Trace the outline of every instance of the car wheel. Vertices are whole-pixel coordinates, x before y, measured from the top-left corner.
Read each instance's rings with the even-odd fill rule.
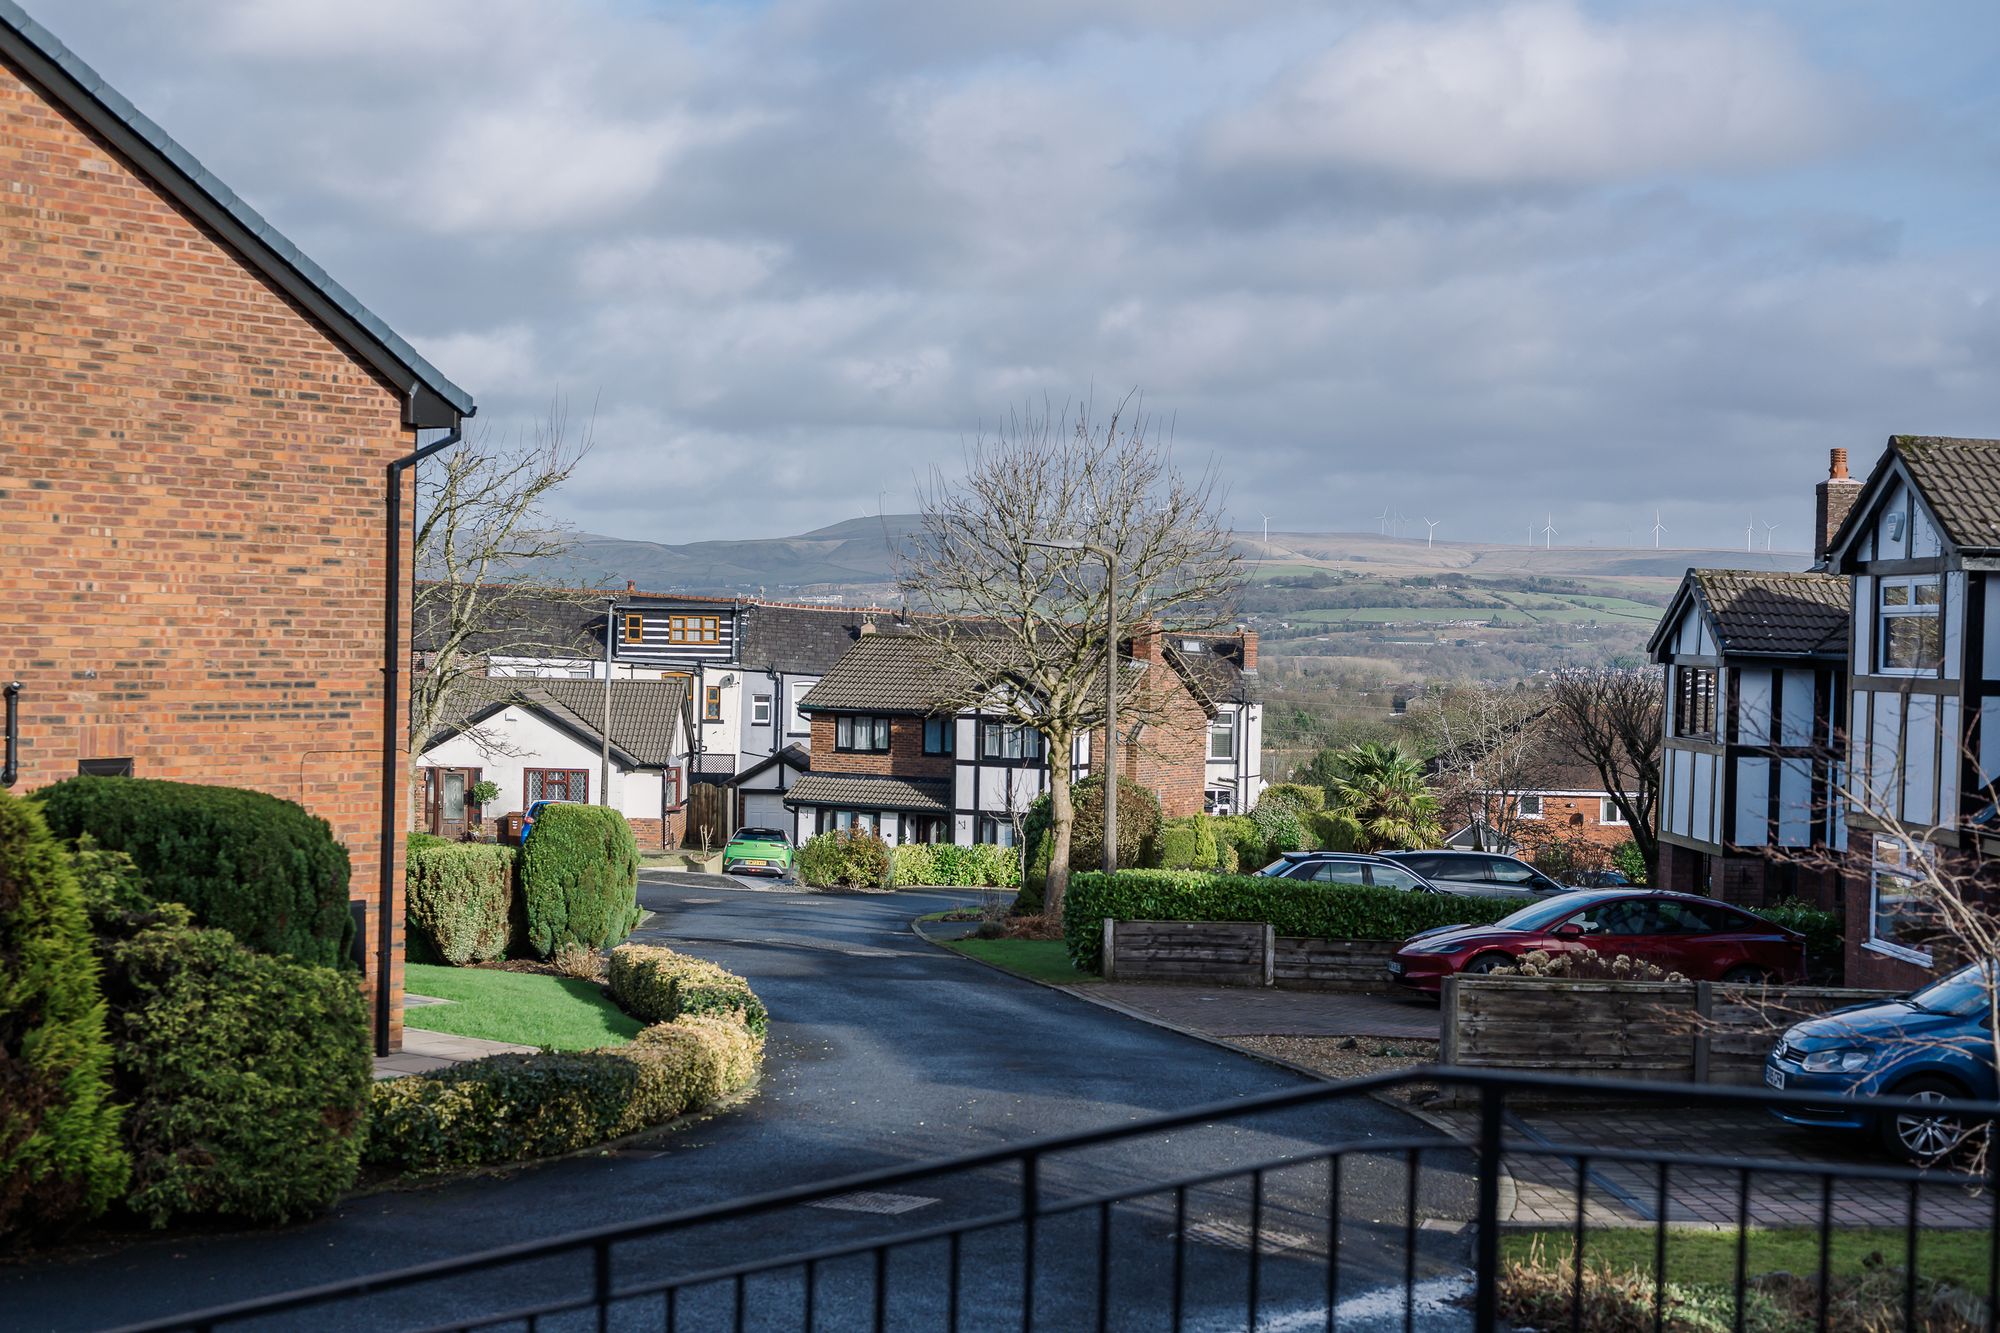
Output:
[[[1470,975],[1483,975],[1492,973],[1501,969],[1514,967],[1517,960],[1508,955],[1499,953],[1487,953],[1474,958],[1464,967],[1463,972]]]
[[[1964,1096],[1963,1091],[1943,1078],[1920,1077],[1900,1086],[1891,1097],[1911,1103],[1906,1109],[1884,1114],[1882,1124],[1885,1145],[1892,1151],[1919,1165],[1931,1165],[1945,1158],[1965,1140],[1969,1128],[1957,1117],[1927,1109],[1931,1104]]]
[[[1766,984],[1769,980],[1769,976],[1763,969],[1750,965],[1743,965],[1732,968],[1722,975],[1721,981],[1725,984],[1749,986]]]

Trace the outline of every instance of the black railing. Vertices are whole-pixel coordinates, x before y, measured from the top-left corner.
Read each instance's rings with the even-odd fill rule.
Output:
[[[1826,1328],[1836,1276],[1831,1244],[1845,1224],[1899,1218],[1903,1327],[1926,1327],[1919,1236],[1946,1225],[1983,1238],[1987,1292],[2000,1286],[2000,1153],[1922,1170],[1880,1161],[1735,1157],[1724,1143],[1695,1153],[1550,1138],[1526,1120],[1535,1105],[1596,1105],[1608,1127],[1663,1110],[1853,1109],[1847,1098],[1698,1085],[1627,1083],[1432,1067],[1238,1101],[921,1165],[878,1171],[197,1312],[136,1327],[148,1330],[334,1326],[455,1329],[973,1329],[1175,1328],[1502,1327],[1504,1194],[1569,1243],[1557,1260],[1572,1283],[1564,1317],[1580,1327],[1588,1254],[1600,1226],[1651,1227],[1652,1327],[1665,1325],[1671,1222],[1697,1219],[1734,1227],[1733,1305],[1742,1328],[1754,1230],[1784,1222],[1815,1234],[1817,1326]],[[1433,1084],[1464,1108],[1428,1116],[1427,1133],[1331,1138],[1324,1113],[1359,1096]],[[1962,1117],[1982,1139],[2000,1117],[1998,1104],[1946,1103],[1926,1109]],[[1359,1118],[1396,1125],[1394,1114],[1376,1107]],[[2000,1328],[1988,1298],[1974,1321]],[[922,1210],[929,1224],[897,1220]]]

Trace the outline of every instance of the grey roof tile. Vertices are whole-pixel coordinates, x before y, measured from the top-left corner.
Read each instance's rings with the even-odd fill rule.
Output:
[[[810,608],[758,602],[747,605],[743,614],[738,656],[745,667],[794,674],[826,674],[859,637],[860,626],[867,621],[881,622],[893,620],[895,613],[873,608]]]
[[[514,703],[540,711],[596,741],[601,736],[605,689],[602,681],[528,678],[479,678],[469,679],[458,697],[457,716],[447,724],[447,730],[463,730],[490,708]],[[662,767],[675,763],[680,755],[674,741],[686,698],[686,679],[677,677],[660,680],[612,681],[610,743],[639,766]]]
[[[1851,611],[1851,580],[1841,575],[1738,570],[1696,569],[1690,573],[1716,626],[1723,653],[1782,656],[1805,656],[1843,653]]]
[[[947,781],[808,772],[798,779],[785,795],[785,803],[871,810],[891,810],[921,813],[949,813],[950,807]]]
[[[871,710],[880,712],[928,715],[954,707],[965,694],[958,675],[935,647],[914,636],[880,632],[861,636],[800,700],[800,710]]]
[[[2000,549],[2000,440],[1902,435],[1890,437],[1889,446],[1903,461],[1948,540],[1960,549],[1977,551]]]

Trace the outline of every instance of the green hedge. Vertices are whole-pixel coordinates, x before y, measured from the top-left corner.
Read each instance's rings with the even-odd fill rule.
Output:
[[[354,928],[349,908],[349,858],[327,823],[291,801],[244,789],[129,778],[76,777],[35,792],[52,832],[67,840],[88,835],[105,848],[131,855],[153,900],[186,904],[198,924],[227,930],[253,950],[329,967],[348,966]]]
[[[869,831],[848,830],[818,834],[811,838],[800,848],[796,863],[798,876],[807,885],[817,887],[884,887],[890,883],[890,849],[887,843]]]
[[[662,947],[626,944],[610,952],[607,978],[612,998],[630,1015],[648,1023],[670,1022],[685,1016],[732,1014],[754,1034],[762,1037],[768,1024],[766,1009],[743,978],[705,960],[686,956]]]
[[[629,1045],[589,1051],[499,1055],[373,1085],[366,1159],[373,1164],[414,1172],[521,1160],[569,1152],[630,1133],[716,1101],[744,1087],[754,1077],[761,1059],[763,1040],[732,1016],[692,1016],[646,1029]]]
[[[1064,936],[1071,959],[1080,970],[1096,972],[1101,968],[1102,920],[1223,921],[1269,922],[1279,935],[1342,939],[1401,940],[1424,929],[1453,924],[1485,924],[1517,910],[1519,902],[1362,887],[1343,887],[1247,875],[1212,875],[1189,871],[1117,871],[1116,875],[1088,872],[1071,878],[1064,914]]]
[[[516,863],[515,849],[504,845],[442,842],[419,844],[413,838],[406,856],[406,923],[411,962],[435,961],[457,966],[499,957],[508,945]]]
[[[940,844],[901,844],[891,850],[891,883],[897,887],[940,886],[1016,888],[1020,882],[1021,857],[1018,849],[986,844],[967,846]]]
[[[148,915],[105,909],[97,913],[118,1096],[127,1106],[124,1129],[134,1168],[128,1206],[157,1227],[180,1215],[274,1223],[318,1211],[334,1203],[354,1182],[360,1158],[372,1063],[363,997],[351,974],[254,953],[226,931],[191,927],[185,907],[168,903]]]
[[[119,1138],[119,1110],[111,1103],[111,1049],[83,892],[34,805],[0,791],[0,1241],[14,1235],[48,1235],[95,1216],[123,1193],[130,1167]]]
[[[1208,816],[1196,815],[1164,821],[1155,842],[1156,857],[1161,868],[1172,869],[1215,870],[1219,864],[1221,853],[1216,834],[1215,821]]]
[[[1284,852],[1302,850],[1308,845],[1304,819],[1286,802],[1260,802],[1249,818],[1263,848],[1263,858],[1254,866],[1244,863],[1244,869],[1259,869]]]
[[[1754,910],[1756,914],[1776,924],[1805,935],[1809,973],[1815,977],[1840,977],[1844,972],[1844,941],[1840,918],[1834,913],[1795,898]]]
[[[519,853],[518,868],[527,944],[538,956],[547,957],[566,945],[603,949],[623,939],[639,921],[636,892],[639,852],[630,825],[620,813],[607,807],[557,803],[543,806]]]

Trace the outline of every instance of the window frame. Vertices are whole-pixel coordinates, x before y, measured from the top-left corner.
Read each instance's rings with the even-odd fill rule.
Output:
[[[1872,610],[1876,670],[1879,674],[1920,677],[1938,675],[1944,664],[1944,626],[1943,609],[1944,577],[1941,573],[1878,577]],[[1933,628],[1928,645],[1935,653],[1933,660],[1901,666],[1890,660],[1891,630],[1898,622],[1928,622]],[[1918,600],[1917,591],[1925,587],[1935,590],[1935,600],[1926,603]],[[1893,605],[1887,599],[1892,590],[1908,594],[1903,602]]]
[[[1545,798],[1539,793],[1518,793],[1515,799],[1516,817],[1520,819],[1540,820],[1545,817]]]
[[[751,724],[757,726],[767,726],[771,724],[773,712],[773,699],[771,695],[752,695]]]
[[[723,719],[722,702],[722,686],[704,686],[703,695],[703,710],[702,721],[707,722],[718,722]]]
[[[622,617],[621,645],[638,645],[644,643],[644,617],[642,613],[634,612],[626,612]]]
[[[550,767],[536,767],[522,769],[523,811],[537,800],[550,800],[589,804],[590,774],[589,769],[570,769]],[[553,796],[546,793],[547,779],[550,774],[562,775],[565,795]],[[579,797],[569,794],[572,779],[580,780],[583,794]],[[539,793],[536,789],[538,780],[543,788]]]
[[[927,756],[938,757],[955,757],[956,718],[949,715],[924,718],[922,753]]]
[[[1008,722],[987,720],[980,724],[978,757],[980,762],[1004,765],[1027,765],[1041,763],[1045,753],[1045,738],[1033,727]],[[1018,746],[1017,752],[1008,754],[1009,746]]]
[[[688,646],[714,646],[720,643],[719,627],[721,617],[676,613],[668,617],[667,643],[675,645]]]
[[[1600,797],[1599,801],[1600,807],[1598,821],[1600,825],[1612,825],[1624,827],[1629,825],[1615,799],[1611,797]]]
[[[1210,722],[1208,729],[1207,759],[1211,761],[1234,761],[1236,757],[1236,730],[1233,719],[1219,718]],[[1219,751],[1217,745],[1218,739],[1224,742]]]
[[[1677,739],[1716,741],[1718,735],[1720,674],[1718,668],[1692,665],[1676,665],[1672,735]],[[1690,711],[1699,716],[1705,715],[1705,725],[1697,726],[1689,721]],[[1706,681],[1706,690],[1694,687],[1701,681]]]
[[[988,814],[978,815],[974,830],[976,843],[1011,848],[1018,846],[1017,833],[1012,820]]]
[[[1912,862],[1931,860],[1935,850],[1927,846],[1877,834],[1869,842],[1868,910],[1863,947],[1871,951],[1927,966],[1933,963],[1933,952],[1878,933],[1878,925],[1882,918],[1880,902],[1883,878],[1900,879],[1914,883],[1920,879],[1908,873]],[[1885,855],[1886,848],[1895,855]]]
[[[892,748],[894,733],[893,720],[885,715],[861,714],[839,714],[834,719],[834,748],[837,753],[886,754]],[[865,727],[868,744],[855,744],[856,737]],[[848,736],[846,742],[841,739],[843,732]]]

